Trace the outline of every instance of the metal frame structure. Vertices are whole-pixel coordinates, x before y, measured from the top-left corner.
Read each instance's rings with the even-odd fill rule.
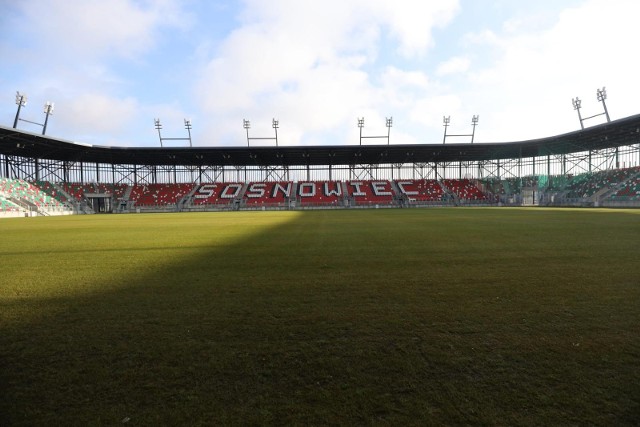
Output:
[[[243,119],[243,127],[246,131],[247,147],[250,147],[250,141],[255,140],[275,140],[275,146],[278,147],[278,135],[279,121],[274,118],[272,120],[272,126],[275,132],[275,137],[249,137],[249,130],[251,126],[250,121],[246,119]]]
[[[194,183],[289,180],[294,181],[317,180],[394,179],[442,179],[446,178],[497,179],[541,175],[570,175],[640,165],[640,114],[566,134],[528,141],[501,143],[431,144],[263,147],[111,147],[80,144],[11,128],[0,126],[0,176],[37,181],[123,183],[131,184],[152,183]]]
[[[447,132],[449,125],[450,127],[451,120],[450,116],[443,116],[443,123],[444,129],[443,144],[446,144],[447,137],[471,137],[471,143],[474,143],[476,127],[477,127],[479,120],[479,115],[473,115],[471,123],[472,125],[472,134],[448,134]]]
[[[42,127],[42,135],[45,135],[49,119],[49,116],[53,114],[54,108],[54,103],[49,101],[45,102],[43,111],[45,115],[45,119],[44,123],[40,123],[33,121],[20,118],[21,109],[26,106],[27,102],[27,98],[26,94],[18,92],[17,90],[16,95],[15,102],[18,107],[14,121],[13,128],[16,129],[19,121],[21,121]]]
[[[362,146],[362,139],[387,139],[387,145],[390,145],[390,132],[393,125],[393,117],[385,117],[385,125],[387,128],[387,135],[379,135],[363,136],[364,121],[364,117],[357,119],[357,123],[359,130],[359,145]]]
[[[584,121],[597,117],[604,115],[606,117],[606,121],[609,122],[611,121],[605,100],[607,99],[606,88],[604,87],[601,89],[597,89],[596,92],[598,102],[602,102],[604,112],[596,114],[583,118],[580,111],[582,107],[582,100],[577,97],[572,99],[572,103],[573,107],[577,112],[581,127],[581,129],[585,129],[584,125]]]
[[[169,138],[165,137],[162,137],[161,131],[162,129],[162,125],[159,118],[155,118],[154,121],[154,125],[158,133],[159,140],[161,149],[163,146],[163,141],[170,140],[189,141],[189,146],[192,147],[192,141],[191,134],[192,124],[190,119],[184,119],[185,130],[186,129],[188,133],[188,137],[184,138],[185,137],[173,137]]]

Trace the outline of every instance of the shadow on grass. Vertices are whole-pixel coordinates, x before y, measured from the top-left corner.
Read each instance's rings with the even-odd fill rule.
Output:
[[[463,249],[442,250],[436,243],[458,238],[455,229],[423,231],[417,240],[416,229],[405,226],[414,217],[395,211],[362,213],[314,212],[299,214],[227,245],[185,244],[182,256],[142,270],[125,269],[91,285],[88,292],[44,298],[15,298],[2,305],[14,317],[0,326],[0,414],[3,425],[88,425],[126,423],[148,425],[289,424],[577,424],[587,423],[632,424],[638,419],[640,373],[637,331],[637,291],[629,290],[623,275],[613,277],[620,296],[610,295],[619,313],[612,313],[610,305],[599,307],[588,279],[580,290],[522,270],[522,260],[510,265],[505,259],[497,270],[486,259],[470,260]],[[549,263],[543,269],[548,273],[565,266]],[[124,240],[120,250],[137,256]],[[519,275],[517,281],[504,281],[504,276]],[[583,276],[568,274],[568,282]]]

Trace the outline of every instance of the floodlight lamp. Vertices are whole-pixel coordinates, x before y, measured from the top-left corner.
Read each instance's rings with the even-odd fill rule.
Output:
[[[162,129],[162,126],[160,122],[160,119],[156,119],[158,118],[154,119],[154,122],[155,128],[159,130]]]
[[[606,100],[607,97],[606,92],[606,87],[604,87],[600,90],[601,89],[597,89],[597,97],[598,101],[602,102],[602,101]]]
[[[23,106],[25,106],[27,102],[27,95],[25,94],[21,94],[18,90],[16,93],[16,105]]]
[[[444,125],[448,125],[450,122],[450,116],[443,116],[443,123]]]
[[[581,101],[577,96],[576,98],[572,98],[572,103],[575,110],[577,110],[581,108]]]
[[[184,119],[184,124],[186,129],[188,130],[192,128],[191,119]]]
[[[245,129],[249,129],[250,127],[250,121],[245,119],[243,119],[243,126]]]
[[[52,102],[47,101],[44,106],[44,113],[49,114],[53,114],[54,108],[54,103]]]
[[[386,127],[392,127],[393,121],[393,117],[389,117],[391,118],[386,118]]]
[[[472,118],[472,125],[477,125],[479,121],[479,115],[474,115]]]
[[[275,130],[276,129],[279,127],[279,121],[274,118],[273,120],[272,118],[272,126]]]
[[[364,126],[364,117],[362,118],[358,118],[358,126],[359,128],[363,128]]]

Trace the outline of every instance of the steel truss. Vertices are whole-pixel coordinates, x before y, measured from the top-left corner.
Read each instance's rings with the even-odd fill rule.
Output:
[[[41,159],[4,154],[0,156],[0,177],[17,178],[33,181],[47,181],[59,183],[94,182],[109,184],[200,183],[227,182],[353,180],[422,179],[463,179],[496,180],[534,176],[575,175],[636,166],[640,165],[640,143],[603,149],[562,154],[550,153],[533,157],[524,157],[471,161],[460,161],[387,163],[382,151],[378,162],[360,162],[356,153],[353,163],[343,165],[330,163],[326,165],[287,165],[284,161],[275,165],[196,165],[181,165],[177,162],[165,165],[119,164]]]

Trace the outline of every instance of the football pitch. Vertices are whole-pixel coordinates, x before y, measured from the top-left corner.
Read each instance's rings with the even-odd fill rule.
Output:
[[[638,425],[640,418],[640,210],[459,208],[106,215],[0,219],[0,425],[390,425]]]

